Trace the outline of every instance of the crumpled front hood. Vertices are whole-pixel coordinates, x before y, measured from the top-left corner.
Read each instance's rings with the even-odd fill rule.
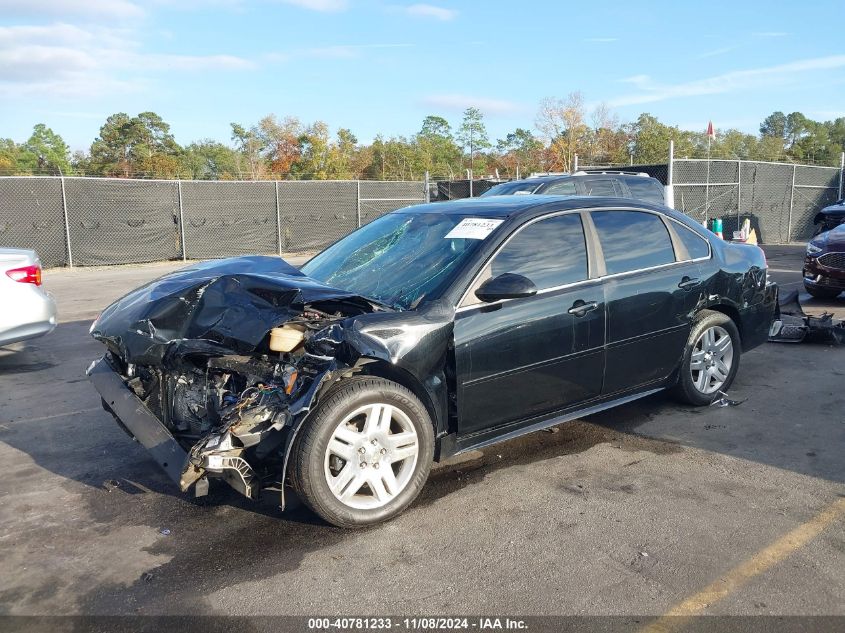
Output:
[[[340,310],[349,315],[375,311],[377,305],[366,298],[329,286],[310,278],[278,257],[248,256],[199,263],[164,276],[129,293],[106,308],[91,327],[91,334],[129,363],[162,364],[169,355],[193,352],[213,354],[248,354],[254,351],[271,329],[298,315],[306,305],[321,304],[330,311]]]

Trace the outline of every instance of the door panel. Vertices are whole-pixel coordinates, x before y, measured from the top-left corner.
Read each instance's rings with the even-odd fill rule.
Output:
[[[456,314],[454,336],[458,391],[459,434],[472,433],[554,411],[600,394],[604,361],[605,310],[601,282],[589,280],[587,247],[580,213],[560,213],[530,222],[516,229],[493,258],[482,276],[515,273],[527,277],[538,287],[538,293],[531,297],[480,305],[470,297]]]
[[[602,248],[608,277],[604,281],[604,294],[607,307],[607,342],[605,377],[603,394],[609,395],[667,378],[680,362],[701,288],[699,266],[692,262],[678,263],[672,238],[661,216],[652,212],[627,210],[603,210],[590,213]]]
[[[553,411],[598,396],[601,391],[604,356],[602,348],[604,338],[605,314],[601,283],[591,282],[583,286],[490,306],[480,306],[457,314],[454,331],[458,381],[459,434],[470,433]],[[596,302],[596,308],[580,316],[567,312],[577,301]]]
[[[604,393],[611,394],[668,377],[679,363],[690,329],[691,318],[699,299],[698,284],[683,290],[677,285],[685,279],[697,279],[700,275],[698,264],[689,262],[663,268],[605,280],[605,298],[607,305],[607,351]]]

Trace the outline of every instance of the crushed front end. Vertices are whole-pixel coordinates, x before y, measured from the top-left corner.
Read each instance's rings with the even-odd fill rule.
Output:
[[[385,309],[371,301],[313,281],[275,257],[247,257],[200,264],[164,277],[130,293],[107,308],[91,327],[92,336],[106,344],[108,353],[89,367],[89,377],[120,426],[142,444],[184,493],[193,487],[199,496],[207,492],[209,479],[221,478],[250,499],[258,497],[262,489],[282,490],[286,457],[296,429],[310,409],[319,390],[353,369],[338,354],[342,339],[326,335],[337,324],[359,315]]]

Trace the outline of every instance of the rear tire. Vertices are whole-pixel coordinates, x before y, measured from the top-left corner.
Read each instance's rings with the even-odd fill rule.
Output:
[[[741,351],[741,343],[738,330],[732,319],[723,313],[710,310],[702,310],[696,317],[693,323],[680,367],[678,383],[673,390],[673,395],[683,402],[698,406],[710,405],[720,393],[729,390],[738,370]]]
[[[292,481],[303,502],[324,520],[339,527],[358,528],[389,520],[403,511],[417,496],[426,482],[433,459],[434,434],[432,421],[425,407],[411,391],[400,385],[382,378],[361,376],[344,380],[331,389],[306,420],[294,447],[291,470]]]

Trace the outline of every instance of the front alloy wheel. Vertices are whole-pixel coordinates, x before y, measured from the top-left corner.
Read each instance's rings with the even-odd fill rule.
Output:
[[[378,377],[359,376],[343,380],[329,390],[309,416],[299,434],[293,450],[290,474],[293,484],[305,504],[328,522],[341,527],[360,527],[387,520],[402,512],[416,497],[426,481],[433,460],[434,426],[426,408],[410,390],[394,382]]]
[[[419,443],[416,431],[409,417],[400,409],[388,403],[380,402],[357,408],[344,418],[334,431],[326,449],[324,463],[324,474],[329,488],[336,498],[349,507],[364,510],[382,507],[392,501],[405,489],[413,474],[419,455]]]

